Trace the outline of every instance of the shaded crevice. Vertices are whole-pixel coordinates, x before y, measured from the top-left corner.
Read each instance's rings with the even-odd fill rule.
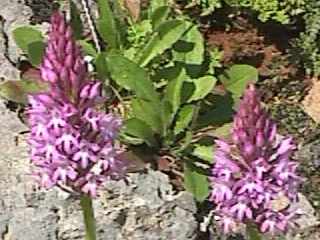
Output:
[[[1,233],[1,238],[2,240],[6,240],[9,239],[10,236],[8,235],[10,234],[9,231],[9,225],[8,222],[5,226],[4,232]]]
[[[4,41],[3,43],[4,47],[4,50],[3,55],[10,64],[16,68],[18,68],[17,62],[16,64],[10,57],[9,54],[9,38],[6,32],[5,31],[5,22],[6,22],[5,18],[1,15],[0,16],[0,34],[1,34]]]
[[[61,218],[59,212],[60,212],[58,208],[53,208],[49,210],[56,216],[55,220],[56,228],[54,232],[54,236],[56,240],[57,240],[61,239],[59,238],[60,234],[59,229],[59,223]]]
[[[30,19],[30,23],[33,24],[40,24],[44,22],[50,22],[50,18],[52,14],[53,11],[57,8],[57,4],[52,2],[51,0],[25,0],[25,5],[29,7],[32,11],[32,15]]]
[[[211,240],[210,232],[210,228],[211,224],[209,224],[206,230],[208,230],[205,232],[201,231],[200,225],[204,220],[205,217],[207,217],[212,209],[212,205],[209,201],[205,201],[202,203],[197,203],[197,211],[195,216],[198,224],[197,235],[196,240]]]

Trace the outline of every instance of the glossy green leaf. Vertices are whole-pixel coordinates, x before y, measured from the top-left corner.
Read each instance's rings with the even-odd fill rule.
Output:
[[[79,40],[80,39],[82,38],[83,29],[83,25],[81,20],[80,13],[76,5],[73,1],[70,1],[70,13],[71,17],[70,18],[70,22],[73,32],[75,39]]]
[[[76,42],[78,42],[82,49],[85,55],[89,55],[93,57],[97,57],[98,54],[94,46],[90,43],[84,40],[79,40]]]
[[[120,139],[122,143],[124,143],[128,145],[140,145],[144,143],[145,141],[143,139],[136,137],[126,134],[124,130],[122,130],[119,134],[119,139]]]
[[[110,70],[111,76],[116,83],[127,90],[133,90],[135,85],[135,81],[146,81],[144,80],[149,78],[148,77],[147,72],[142,68],[132,61],[121,55],[112,55],[107,57],[108,70],[109,69]]]
[[[151,130],[150,126],[140,119],[134,118],[127,120],[124,125],[124,129],[125,133],[141,139],[145,142],[151,147],[153,146],[157,146],[157,143],[154,137],[153,131]]]
[[[189,165],[190,164],[185,164],[184,167],[184,185],[187,191],[191,192],[196,200],[200,202],[204,201],[208,196],[209,194],[209,184],[207,176],[204,175],[198,172],[194,167]]]
[[[178,114],[176,122],[174,129],[174,134],[177,135],[186,129],[190,124],[193,118],[194,110],[194,106],[192,105],[186,105],[182,107]]]
[[[180,140],[181,144],[182,143],[178,150],[180,153],[187,149],[190,145],[192,141],[193,136],[194,136],[192,132],[193,131],[187,131],[189,130],[185,131],[185,135],[184,135],[183,139]]]
[[[168,0],[153,0],[151,1],[150,2],[149,9],[151,12],[152,13],[153,13],[158,9],[161,7],[166,6],[168,6]]]
[[[181,92],[183,84],[183,83],[188,77],[186,74],[185,70],[184,68],[180,68],[176,73],[177,74],[174,78],[170,80],[166,88],[165,93],[165,99],[167,99],[171,104],[173,109],[173,114],[175,114],[180,106],[181,102]]]
[[[3,83],[0,84],[0,97],[4,98],[4,99],[23,104],[27,104],[27,96],[30,94],[37,93],[47,89],[47,84],[43,82],[38,81],[22,80],[20,81],[7,81]]]
[[[146,71],[134,62],[121,55],[115,55],[111,55],[107,57],[107,61],[108,69],[110,73],[113,80],[122,87],[128,90],[133,90],[136,94],[138,98],[145,99],[151,101],[158,102],[159,98],[157,93]]]
[[[187,103],[187,102],[191,97],[195,90],[195,86],[192,82],[188,81],[185,81],[182,87],[181,96],[181,103]]]
[[[39,42],[39,41],[43,42],[43,38],[42,33],[38,30],[32,27],[26,26],[22,26],[24,27],[19,27],[13,30],[12,35],[13,33],[13,37],[17,45],[26,53],[28,53],[28,45],[31,43],[35,42]]]
[[[195,79],[191,82],[195,85],[195,89],[192,95],[188,100],[188,102],[196,101],[204,98],[211,92],[215,85],[217,81],[217,80],[215,77],[211,76],[208,75],[197,79]]]
[[[28,46],[28,57],[32,65],[36,67],[40,65],[42,61],[45,50],[45,43],[41,41],[37,41],[30,43]]]
[[[110,84],[109,83],[109,77],[110,77],[107,64],[106,58],[107,54],[103,52],[98,54],[94,62],[95,67],[98,74],[99,79],[105,82],[106,85]]]
[[[193,155],[199,158],[208,162],[208,163],[212,163],[214,159],[213,152],[214,154],[213,146],[209,146],[205,145],[196,144],[194,147],[192,154]]]
[[[206,105],[202,111],[205,111],[198,117],[197,126],[198,127],[206,127],[209,125],[219,126],[224,124],[229,123],[232,121],[233,112],[233,108],[234,102],[230,94],[228,94],[224,96],[217,95],[212,97],[214,98],[209,100],[213,101],[210,105]]]
[[[156,10],[152,13],[151,20],[153,29],[155,29],[163,22],[167,19],[170,13],[170,8],[167,6],[162,6],[155,9]]]
[[[177,61],[184,62],[185,64],[196,65],[201,65],[204,60],[204,40],[202,35],[198,29],[198,25],[193,25],[182,37],[175,45],[173,55],[174,53],[174,59]]]
[[[231,92],[234,98],[239,98],[243,93],[246,87],[250,82],[255,83],[258,79],[258,72],[256,68],[248,65],[244,65],[240,64],[238,65],[233,65],[230,69],[226,70],[223,74],[219,76],[219,79],[223,84],[227,90]]]
[[[214,136],[220,138],[224,138],[230,135],[232,126],[232,123],[227,123],[217,128],[213,131]]]
[[[166,50],[172,47],[173,44],[178,41],[182,34],[186,31],[188,23],[184,21],[180,20],[169,20],[162,23],[157,29],[154,34],[146,45],[141,52],[141,56],[138,62],[141,66],[145,66],[155,57],[161,54]]]
[[[160,106],[156,106],[153,102],[147,101],[140,99],[133,99],[132,102],[132,110],[134,117],[139,119],[143,121],[149,125],[154,132],[161,134],[163,129],[162,127],[161,114],[161,110],[157,109]]]
[[[168,82],[172,81],[178,77],[180,73],[182,68],[180,65],[175,64],[175,65],[167,67],[163,67],[155,69],[155,73],[152,77],[152,80],[155,82],[159,82],[163,81]]]
[[[98,0],[98,8],[100,16],[97,22],[98,31],[103,39],[108,45],[111,48],[118,49],[120,46],[120,34],[117,27],[117,23],[114,14],[111,9],[110,5],[109,0]]]

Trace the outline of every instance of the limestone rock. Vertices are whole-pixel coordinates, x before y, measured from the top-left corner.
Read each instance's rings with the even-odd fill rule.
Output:
[[[16,45],[11,34],[12,30],[19,26],[28,24],[30,19],[32,15],[32,13],[31,9],[24,4],[23,1],[17,0],[1,0],[0,5],[0,16],[2,16],[4,22],[3,31],[6,35],[8,39],[7,45],[8,47],[7,51],[8,55],[12,62],[18,62],[18,59],[21,53],[21,51]]]
[[[4,78],[10,80],[15,80],[19,79],[19,72],[13,65],[18,62],[18,59],[22,51],[16,46],[11,33],[13,29],[20,25],[28,24],[29,20],[31,16],[31,9],[24,5],[23,1],[15,0],[2,0],[0,3],[0,14],[1,18],[0,29],[0,78]]]

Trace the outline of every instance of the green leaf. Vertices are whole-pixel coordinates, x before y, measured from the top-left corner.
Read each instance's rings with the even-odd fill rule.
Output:
[[[213,102],[211,104],[203,106],[201,111],[207,111],[198,116],[197,127],[206,127],[209,125],[219,126],[232,121],[233,111],[233,107],[234,101],[230,95],[231,94],[228,94],[224,96],[216,95],[213,96],[213,99],[209,99]]]
[[[182,107],[178,114],[176,122],[174,129],[174,134],[177,135],[182,132],[182,131],[188,127],[192,120],[194,112],[194,106],[192,105],[186,105]]]
[[[170,11],[170,8],[167,6],[162,6],[155,9],[155,10],[152,14],[151,18],[152,24],[153,29],[155,29],[162,23],[166,20],[169,15]]]
[[[165,99],[167,99],[171,104],[173,109],[173,114],[175,114],[180,106],[181,102],[181,92],[183,84],[184,81],[188,78],[186,74],[186,72],[184,68],[180,68],[178,72],[176,72],[177,74],[175,78],[169,81],[165,91]]]
[[[94,62],[96,70],[98,74],[99,79],[105,82],[106,86],[107,85],[109,84],[108,79],[110,75],[109,74],[106,58],[107,54],[103,52],[104,53],[99,53],[96,58]]]
[[[179,141],[182,143],[180,147],[179,148],[178,152],[181,153],[187,149],[190,145],[192,141],[193,136],[194,136],[192,132],[193,131],[188,131],[188,130],[185,132],[185,136]]]
[[[172,107],[171,103],[169,102],[165,99],[163,99],[160,104],[161,115],[162,131],[162,136],[166,136],[168,132],[168,128],[169,128],[172,121],[173,120]]]
[[[150,0],[149,10],[153,13],[158,9],[163,6],[168,6],[168,0],[152,0],[151,2]]]
[[[134,118],[127,120],[124,125],[124,129],[125,133],[141,139],[145,142],[151,147],[153,146],[157,146],[157,143],[155,139],[152,131],[150,127],[150,126],[140,119]]]
[[[191,192],[194,196],[197,201],[201,202],[205,200],[208,197],[209,193],[209,184],[207,176],[203,175],[196,171],[196,169],[188,164],[184,164],[184,185],[187,191]]]
[[[38,81],[22,80],[20,81],[7,81],[3,83],[0,84],[0,97],[1,97],[7,100],[23,104],[27,104],[27,96],[30,94],[37,93],[46,90],[48,86],[47,85],[46,83]]]
[[[19,48],[20,48],[26,53],[28,53],[28,45],[31,43],[35,42],[39,42],[39,41],[43,42],[43,38],[42,33],[38,30],[32,27],[26,26],[22,26],[24,27],[19,27],[13,30],[12,34],[15,41]]]
[[[180,20],[169,20],[162,23],[156,30],[154,34],[146,45],[141,52],[141,56],[138,62],[141,66],[145,66],[155,57],[161,54],[166,50],[172,47],[175,42],[178,41],[182,34],[186,31],[188,23],[184,21]]]
[[[76,40],[77,38],[77,40],[82,38],[83,28],[82,22],[81,20],[80,13],[77,7],[73,1],[70,1],[70,16],[71,14],[70,20],[70,24],[73,30],[73,33]]]
[[[135,85],[135,81],[140,81],[140,79],[148,79],[148,77],[146,71],[142,68],[140,68],[137,64],[132,61],[121,55],[109,55],[107,58],[107,62],[108,68],[114,81],[120,86],[126,89],[127,90],[133,90],[133,89]]]
[[[29,43],[28,46],[28,57],[32,65],[36,67],[40,65],[42,61],[45,50],[45,43],[44,43],[41,41],[34,41],[36,42]]]
[[[217,80],[215,77],[211,76],[208,75],[197,79],[195,79],[192,81],[195,86],[195,89],[192,95],[188,100],[188,102],[196,101],[204,98],[211,92],[215,85],[217,81]]]
[[[128,90],[132,90],[136,93],[137,97],[143,99],[155,102],[159,102],[159,97],[146,71],[134,62],[121,55],[114,54],[107,57],[107,61],[108,69],[110,73],[113,80],[122,87]]]
[[[201,65],[204,59],[204,40],[202,35],[198,29],[198,25],[193,25],[174,46],[174,59],[177,61],[184,62],[185,64],[194,65]]]
[[[187,102],[191,97],[193,94],[195,90],[195,86],[192,82],[188,81],[185,81],[183,84],[181,94],[181,103],[187,103]]]
[[[155,109],[160,107],[151,102],[140,99],[133,99],[132,102],[132,110],[134,117],[139,119],[143,121],[149,125],[154,132],[161,134],[163,129],[162,126],[161,116],[161,112],[159,109],[158,111]]]
[[[222,82],[226,89],[232,93],[234,99],[241,97],[245,89],[249,82],[256,82],[258,79],[258,72],[256,68],[248,65],[244,65],[241,64],[237,65],[233,65],[230,69],[226,70],[223,74],[219,76],[219,80]]]
[[[119,134],[119,139],[120,139],[122,143],[124,143],[128,145],[140,145],[144,143],[145,141],[140,138],[128,135],[123,131],[125,130],[122,130]]]
[[[214,129],[213,133],[215,137],[220,138],[224,138],[230,135],[232,126],[232,123],[226,123],[221,126],[215,129]]]
[[[214,152],[213,146],[209,146],[205,145],[196,144],[194,147],[192,154],[193,155],[199,158],[208,162],[208,163],[212,163],[214,159],[213,151]]]
[[[98,54],[94,46],[90,43],[84,40],[79,40],[77,41],[83,50],[83,53],[84,51],[85,55],[89,55],[93,57],[97,57]]]
[[[97,23],[97,27],[100,34],[103,40],[107,43],[110,48],[119,49],[121,44],[120,43],[120,34],[117,27],[117,23],[114,15],[111,9],[109,2],[109,0],[98,0],[98,7],[100,16]]]
[[[259,231],[257,226],[254,224],[247,224],[246,226],[246,230],[247,236],[249,240],[263,240],[263,237]]]
[[[161,82],[163,81],[168,82],[172,81],[178,77],[182,69],[181,65],[175,64],[176,65],[165,67],[163,67],[155,69],[155,72],[152,77],[152,81],[155,82]]]

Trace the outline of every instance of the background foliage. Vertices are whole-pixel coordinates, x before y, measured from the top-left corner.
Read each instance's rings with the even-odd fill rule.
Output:
[[[232,7],[246,9],[256,11],[260,20],[264,22],[268,20],[274,20],[284,24],[289,23],[291,17],[302,13],[305,11],[305,7],[308,3],[308,1],[302,0],[198,0],[196,1],[192,0],[188,0],[189,7],[196,5],[200,6],[202,10],[202,14],[205,15],[212,13],[216,9],[228,5]]]

